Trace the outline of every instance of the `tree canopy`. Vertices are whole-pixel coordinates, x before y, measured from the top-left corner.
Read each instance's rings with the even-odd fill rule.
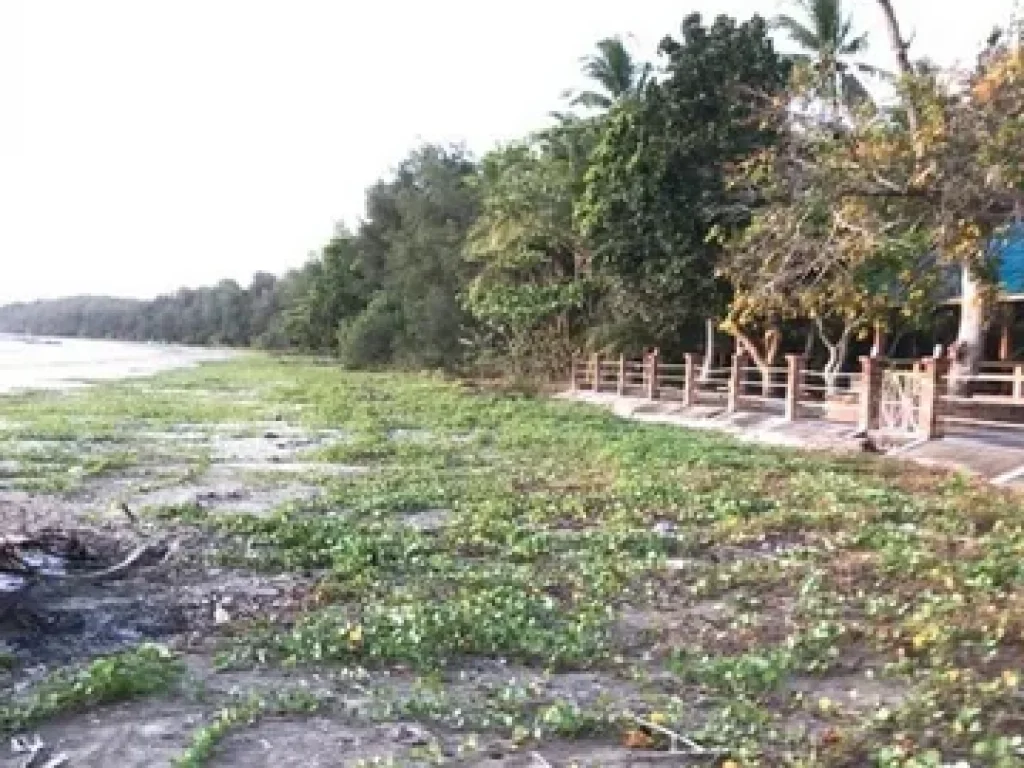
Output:
[[[860,58],[869,48],[868,34],[856,31],[855,21],[842,0],[790,0],[797,15],[779,14],[773,21],[773,26],[785,33],[787,37],[802,50],[793,56],[797,61],[809,65],[813,72],[814,95],[823,99],[837,109],[840,105],[853,106],[871,99],[864,77],[877,77],[882,72]]]
[[[600,90],[567,91],[566,95],[570,100],[571,105],[594,109],[607,110],[619,102],[642,94],[652,75],[652,65],[647,62],[640,62],[629,49],[621,36],[604,38],[596,44],[597,52],[583,58],[583,72]]]
[[[665,61],[665,78],[649,87],[644,100],[625,104],[611,113],[593,156],[577,215],[582,230],[593,243],[594,270],[615,280],[612,314],[626,327],[645,326],[653,340],[667,346],[684,334],[685,326],[723,311],[728,292],[715,275],[719,248],[707,238],[713,226],[736,227],[744,224],[745,208],[726,186],[726,168],[774,141],[772,127],[762,127],[757,119],[762,103],[779,95],[787,83],[788,67],[770,40],[766,23],[760,17],[741,23],[721,15],[708,27],[697,13],[684,19],[679,40],[667,36],[658,48]]]
[[[509,361],[516,371],[552,374],[574,350],[633,352],[653,344],[671,353],[700,348],[710,318],[763,367],[799,336],[830,374],[838,372],[872,327],[911,330],[930,324],[952,270],[960,272],[964,295],[958,343],[967,366],[977,364],[995,290],[992,244],[1024,208],[1024,44],[1014,25],[992,36],[971,72],[951,73],[912,60],[891,0],[877,0],[899,72],[885,107],[865,103],[862,22],[842,0],[795,0],[791,11],[772,20],[688,17],[657,48],[657,68],[629,49],[623,36],[604,38],[582,64],[594,88],[570,94],[573,105],[582,108],[475,158],[459,146],[428,144],[415,149],[366,191],[364,218],[341,227],[299,268],[279,277],[258,273],[247,288],[229,280],[144,301],[83,297],[0,307],[0,331],[286,348],[337,355],[346,365],[451,368]],[[796,57],[778,51],[773,34],[802,49]],[[824,101],[833,109],[807,109]]]

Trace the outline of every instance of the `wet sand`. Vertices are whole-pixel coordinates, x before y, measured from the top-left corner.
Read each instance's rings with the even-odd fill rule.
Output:
[[[92,381],[110,380],[151,375],[162,371],[189,366],[202,362],[229,359],[234,353],[227,350],[209,349],[183,346],[76,339],[52,339],[0,334],[0,393],[30,389],[58,389],[82,386]]]

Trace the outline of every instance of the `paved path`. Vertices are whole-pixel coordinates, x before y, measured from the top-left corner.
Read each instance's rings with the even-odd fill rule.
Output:
[[[633,397],[623,397],[609,393],[595,393],[591,391],[566,392],[558,396],[609,408],[617,415],[639,421],[669,424],[695,429],[706,429],[725,432],[743,440],[766,444],[833,450],[862,450],[861,441],[853,437],[855,430],[852,425],[818,420],[787,422],[780,414],[749,412],[726,414],[723,406],[699,405],[688,409],[678,402],[656,401]]]
[[[999,485],[1024,488],[1024,432],[992,429],[965,429],[959,428],[940,439],[915,444],[900,452],[902,456],[927,464],[963,470],[983,477]]]
[[[749,413],[726,414],[723,406],[699,406],[687,408],[678,403],[666,402],[587,391],[565,392],[558,397],[576,400],[608,408],[619,416],[645,422],[671,424],[688,428],[721,431],[750,442],[804,448],[846,451],[863,451],[863,441],[855,436],[853,425],[813,419],[788,423],[779,415],[768,413]],[[967,428],[958,426],[949,430],[942,439],[904,444],[891,450],[890,454],[901,459],[967,472],[984,478],[998,485],[1024,489],[1024,430],[1006,429]]]

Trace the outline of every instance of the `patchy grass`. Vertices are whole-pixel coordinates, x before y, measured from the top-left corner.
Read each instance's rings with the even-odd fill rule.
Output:
[[[0,731],[14,732],[46,719],[103,704],[116,702],[167,691],[180,679],[183,667],[177,658],[164,647],[147,644],[130,651],[93,661],[81,669],[56,671],[29,689],[27,693],[0,705]]]
[[[232,424],[256,432],[273,420],[344,433],[345,440],[308,452],[306,460],[367,467],[365,474],[320,478],[323,494],[315,501],[293,501],[259,517],[185,504],[154,510],[148,521],[211,532],[222,564],[247,571],[313,573],[317,583],[298,611],[267,619],[238,619],[222,629],[220,660],[226,665],[308,670],[360,670],[382,717],[409,716],[459,731],[485,730],[542,745],[546,739],[622,740],[650,750],[668,746],[663,736],[635,724],[636,715],[715,747],[739,765],[844,766],[1019,765],[1024,722],[1024,508],[1019,497],[959,477],[865,457],[839,457],[740,444],[720,435],[624,421],[580,405],[476,391],[437,376],[350,373],[316,363],[256,357],[66,394],[24,395],[0,401],[1,438],[14,445],[29,438],[116,443],[79,462],[84,474],[116,475],[161,453],[150,444],[146,460],[132,451],[132,435],[189,424]],[[201,730],[181,765],[202,764],[221,735],[261,715],[239,704]],[[501,684],[457,684],[483,665],[514,666]],[[394,695],[382,682],[402,674],[437,683]],[[574,680],[598,679],[601,695],[584,695]],[[626,615],[640,617],[640,626],[625,627]]]
[[[195,731],[187,748],[173,763],[173,768],[203,768],[211,763],[218,745],[230,734],[244,728],[254,726],[262,719],[269,716],[306,715],[317,712],[321,707],[321,702],[307,692],[300,690],[277,693],[268,697],[250,696],[242,700],[222,707],[210,720]]]

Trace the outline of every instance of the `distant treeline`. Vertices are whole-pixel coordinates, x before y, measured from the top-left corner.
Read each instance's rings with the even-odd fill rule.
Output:
[[[391,177],[369,188],[366,198],[367,214],[355,233],[341,227],[319,253],[313,254],[304,266],[281,277],[257,273],[248,289],[229,279],[207,288],[186,289],[148,301],[86,296],[0,306],[0,331],[46,335],[258,347],[334,353],[353,366],[455,367],[464,361],[474,319],[463,303],[471,271],[463,252],[464,240],[479,211],[478,166],[459,148],[428,146],[413,152]]]
[[[38,335],[143,341],[151,340],[198,345],[258,346],[281,347],[287,343],[280,326],[285,282],[270,274],[257,273],[247,289],[232,280],[225,280],[212,287],[186,289],[151,300],[142,300],[97,296],[80,296],[13,304],[0,307],[0,331]]]

